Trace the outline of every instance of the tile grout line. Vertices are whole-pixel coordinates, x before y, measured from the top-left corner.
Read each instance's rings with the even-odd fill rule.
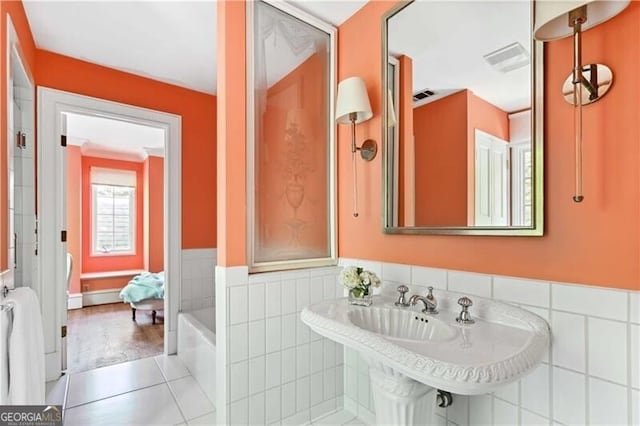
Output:
[[[450,272],[449,270],[445,270],[445,286],[447,291],[450,291],[450,282],[449,284],[450,278]],[[449,408],[447,407],[444,411],[444,415],[445,423],[449,423]],[[493,397],[492,399],[492,413],[493,411]]]
[[[169,381],[167,376],[157,360],[155,356],[154,355],[153,359],[161,373],[166,383],[170,382]]]
[[[147,389],[165,384],[168,384],[165,382],[160,382],[154,384],[134,389],[128,391],[115,394],[97,399],[90,401],[85,402],[68,408],[65,410],[74,409],[91,404],[97,402],[102,401],[116,397],[128,394],[129,393],[136,392],[142,390]]]
[[[250,364],[249,358],[250,350],[250,342],[251,344],[249,321],[249,283],[241,285],[246,289],[247,299],[243,301],[246,317],[244,322],[247,328],[246,337],[246,358],[242,361],[246,363],[246,378],[245,382],[246,390],[246,394],[238,400],[246,399],[248,409],[249,400],[248,396],[249,392],[250,382],[250,376],[249,372]],[[229,401],[231,401],[230,394],[229,396]],[[236,305],[239,301],[235,301]],[[247,420],[248,418],[248,412],[247,414]]]
[[[494,403],[496,398],[494,394],[492,392],[490,395],[489,393],[490,399],[490,412],[491,424],[493,425],[495,422],[495,412]]]
[[[164,383],[167,387],[182,417],[184,421],[184,423],[188,423],[186,416],[182,410],[182,409],[172,388],[169,384],[168,381],[164,381],[166,382]]]
[[[554,317],[553,304],[553,295],[552,286],[549,282],[549,323],[548,323],[550,331],[549,346],[548,350],[549,368],[548,378],[549,382],[549,396],[548,394],[549,411],[548,416],[549,424],[553,424],[555,415],[554,398],[554,376],[553,341],[553,336],[551,328],[551,323],[552,325]]]
[[[627,327],[627,343],[626,347],[627,365],[627,420],[629,425],[633,424],[633,404],[632,381],[633,380],[632,373],[632,362],[631,358],[632,350],[632,337],[631,314],[631,293],[627,291],[627,320],[628,318]]]
[[[517,424],[520,425],[522,424],[522,408],[523,410],[522,402],[523,404],[522,397],[522,379],[519,379],[517,383],[518,394],[517,417]],[[533,370],[529,373],[529,374],[533,373]]]
[[[585,340],[585,371],[584,375],[585,387],[585,424],[590,425],[591,423],[589,405],[590,407],[590,383],[589,376],[590,378],[589,359],[590,359],[589,354],[589,317],[585,316],[584,326]]]
[[[69,373],[64,373],[68,376],[66,378],[65,389],[63,399],[62,409],[63,413],[63,425],[66,416],[67,406],[67,401],[69,389],[70,381],[71,377]]]

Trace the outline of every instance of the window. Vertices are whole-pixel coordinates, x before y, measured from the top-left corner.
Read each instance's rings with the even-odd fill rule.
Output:
[[[531,145],[528,141],[524,143],[514,144],[511,146],[513,166],[512,173],[513,187],[512,214],[513,225],[518,226],[531,226],[533,222],[533,170]]]
[[[523,220],[523,225],[527,226],[531,226],[532,222],[533,196],[532,198],[533,185],[532,166],[531,149],[530,147],[523,152],[523,172],[520,172],[524,175],[522,184],[523,190],[522,204]]]
[[[121,254],[135,254],[135,234],[136,176],[135,172],[108,169],[92,168],[91,173],[92,195],[92,255]]]

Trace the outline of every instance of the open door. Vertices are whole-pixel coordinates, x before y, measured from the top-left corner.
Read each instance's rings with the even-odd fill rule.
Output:
[[[63,292],[63,299],[62,308],[60,313],[61,325],[61,370],[65,371],[67,367],[67,310],[69,294],[69,285],[72,266],[72,261],[68,252],[67,245],[67,193],[66,189],[67,175],[67,157],[66,153],[67,121],[67,114],[61,113],[61,127],[60,144],[63,149],[61,151],[61,170],[59,175],[61,180],[61,204],[62,210],[61,214],[62,224],[62,229],[61,242],[63,246],[62,251],[65,254],[62,260],[62,267],[65,272],[66,284],[66,291]],[[61,258],[56,260],[60,262]]]
[[[509,153],[508,142],[489,134],[476,129],[475,134],[475,226],[509,226],[509,211],[510,205],[509,188],[510,184],[509,163]]]

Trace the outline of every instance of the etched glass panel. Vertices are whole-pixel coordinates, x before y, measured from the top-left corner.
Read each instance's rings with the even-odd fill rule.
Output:
[[[330,54],[331,40],[329,34],[278,9],[262,2],[256,2],[254,12],[254,98],[255,102],[254,149],[254,187],[253,264],[331,257],[330,218],[330,126]]]

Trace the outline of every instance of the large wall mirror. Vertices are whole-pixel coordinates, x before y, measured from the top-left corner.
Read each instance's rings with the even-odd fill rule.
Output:
[[[383,54],[384,198],[384,230],[388,233],[403,233],[534,236],[543,234],[542,44],[532,40],[533,4],[527,1],[419,1],[401,3],[383,17]]]

